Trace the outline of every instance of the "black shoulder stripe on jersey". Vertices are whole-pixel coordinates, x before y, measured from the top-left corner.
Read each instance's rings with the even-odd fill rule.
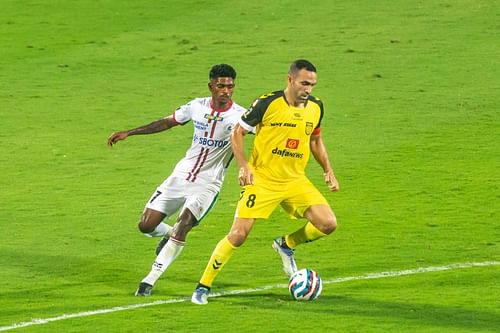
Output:
[[[260,123],[262,120],[266,111],[271,103],[275,100],[284,96],[284,91],[276,91],[263,95],[256,99],[247,111],[242,117],[242,120],[249,125],[253,127]]]
[[[323,118],[324,111],[323,102],[318,98],[310,95],[308,99],[310,101],[318,105],[320,109],[320,117],[317,126],[314,128],[320,128],[322,118]]]

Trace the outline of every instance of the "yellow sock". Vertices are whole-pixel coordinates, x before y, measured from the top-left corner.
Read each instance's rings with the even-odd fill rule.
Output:
[[[214,280],[217,275],[228,260],[229,260],[233,253],[237,248],[230,243],[226,236],[218,243],[212,254],[210,259],[200,280],[200,283],[208,287],[211,287]]]
[[[327,235],[318,229],[310,222],[309,222],[298,230],[290,234],[285,236],[285,241],[289,248],[295,248],[296,246],[304,243],[313,241]]]

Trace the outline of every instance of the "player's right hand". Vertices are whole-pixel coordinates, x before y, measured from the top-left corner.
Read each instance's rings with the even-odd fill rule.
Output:
[[[334,175],[332,170],[331,169],[324,173],[324,177],[325,181],[328,186],[330,190],[330,191],[335,192],[339,190],[339,183],[335,176]]]
[[[107,144],[110,148],[111,147],[119,141],[122,140],[126,139],[128,136],[128,132],[124,131],[119,131],[121,132],[115,132],[111,134],[108,138]]]

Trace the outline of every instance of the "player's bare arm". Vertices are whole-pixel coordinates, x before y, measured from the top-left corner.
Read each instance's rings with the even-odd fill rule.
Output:
[[[240,168],[239,175],[239,183],[241,186],[253,184],[253,173],[250,167],[249,167],[247,159],[244,152],[244,136],[249,132],[238,124],[237,123],[232,132],[231,137],[231,147],[235,158]]]
[[[324,178],[325,182],[328,186],[331,191],[339,191],[339,184],[333,172],[325,146],[320,134],[317,135],[312,135],[311,138],[310,145],[311,151],[315,159],[318,163],[323,169],[324,173]]]
[[[110,135],[108,139],[108,146],[111,147],[119,141],[125,139],[129,136],[134,135],[140,135],[157,133],[166,130],[179,124],[174,119],[173,115],[155,121],[149,124],[132,129],[124,131],[115,132]]]

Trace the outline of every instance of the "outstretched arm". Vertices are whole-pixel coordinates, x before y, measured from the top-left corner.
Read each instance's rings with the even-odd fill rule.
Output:
[[[248,164],[245,154],[244,149],[244,136],[249,132],[238,124],[237,123],[232,132],[231,137],[231,147],[236,160],[240,168],[239,175],[239,184],[242,186],[246,185],[253,184],[253,173],[251,169]]]
[[[129,136],[136,135],[140,135],[156,133],[167,130],[172,127],[179,125],[179,123],[174,119],[173,115],[155,121],[149,124],[132,129],[124,131],[115,132],[110,135],[107,143],[110,148],[119,141],[125,139]]]
[[[318,163],[323,168],[324,174],[324,179],[326,183],[331,191],[339,191],[339,184],[333,172],[326,149],[320,134],[317,135],[312,135],[311,138],[310,145],[311,151],[315,159]]]

